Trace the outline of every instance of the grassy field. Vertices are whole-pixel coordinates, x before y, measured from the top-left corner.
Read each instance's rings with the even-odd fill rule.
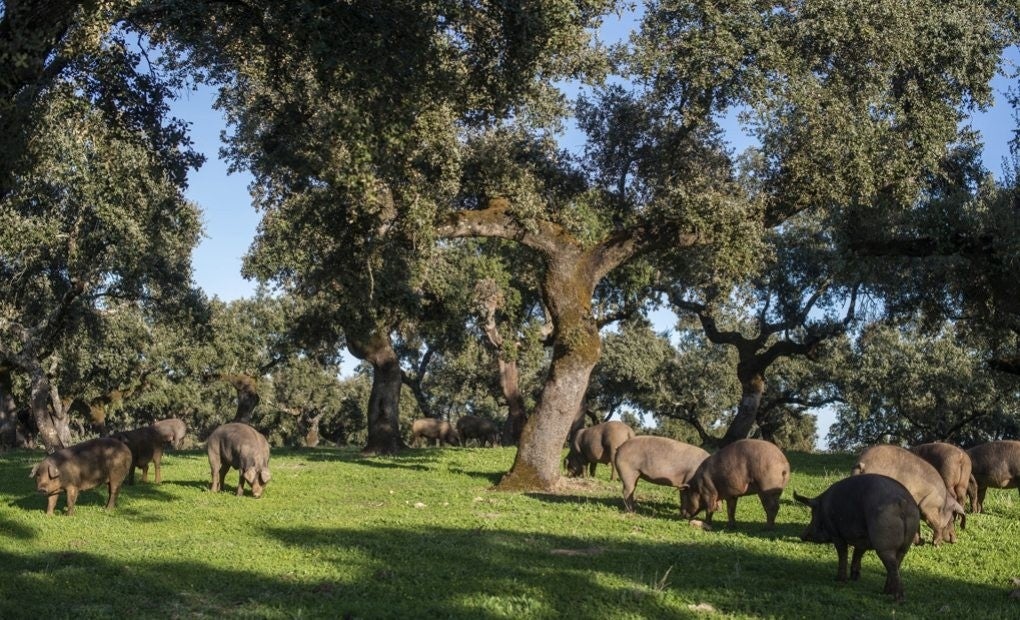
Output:
[[[106,490],[82,493],[75,516],[48,516],[27,472],[42,455],[23,451],[0,453],[0,618],[41,617],[468,618],[812,618],[933,617],[1020,618],[1020,600],[1010,598],[1008,578],[1020,576],[1020,499],[1015,491],[990,490],[985,515],[973,515],[956,545],[914,547],[903,563],[907,601],[898,605],[881,592],[885,573],[873,552],[866,554],[860,583],[835,583],[836,559],[833,547],[803,543],[797,537],[810,517],[808,509],[792,500],[792,489],[814,496],[850,469],[851,456],[790,454],[794,474],[782,503],[775,532],[763,529],[764,513],[755,496],[740,500],[735,531],[702,531],[679,519],[676,491],[639,482],[637,514],[622,513],[619,483],[608,481],[608,470],[600,465],[597,478],[571,482],[561,494],[508,494],[487,490],[512,463],[513,449],[420,449],[395,458],[363,458],[347,448],[273,452],[273,478],[262,500],[208,492],[207,460],[202,452],[171,453],[164,458],[164,484],[139,483],[122,491],[116,511],[103,511]]]

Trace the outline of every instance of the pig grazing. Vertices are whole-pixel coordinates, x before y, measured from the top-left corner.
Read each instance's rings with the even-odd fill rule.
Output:
[[[883,592],[894,596],[897,601],[903,600],[903,589],[899,573],[900,564],[910,547],[919,526],[920,514],[913,496],[900,482],[886,476],[875,474],[861,474],[838,481],[816,498],[807,498],[794,493],[794,499],[811,507],[811,522],[801,536],[802,541],[834,544],[838,557],[837,581],[847,581],[847,547],[852,546],[854,550],[850,568],[850,579],[859,580],[861,571],[861,559],[865,551],[874,549],[885,568],[887,575]]]
[[[983,512],[983,502],[988,488],[1020,488],[1020,441],[1010,440],[1002,440],[981,444],[972,448],[967,451],[972,463],[972,472],[975,484],[971,496],[971,503],[973,512]]]
[[[615,468],[613,464],[616,451],[621,445],[635,436],[634,431],[625,423],[617,421],[611,421],[578,430],[570,442],[570,448],[565,461],[565,466],[569,475],[573,477],[582,475],[585,464],[589,465],[589,475],[594,477],[597,463],[610,464],[610,480],[614,480]]]
[[[435,441],[437,445],[449,444],[460,445],[460,437],[456,430],[448,421],[432,418],[420,418],[412,421],[412,437],[411,442],[415,447],[420,446],[421,440],[424,437],[428,443]]]
[[[679,489],[685,485],[709,454],[701,448],[665,437],[653,436],[637,436],[625,442],[617,449],[614,464],[622,483],[623,501],[626,511],[634,512],[634,491],[639,478],[658,485],[672,486]]]
[[[494,447],[499,445],[499,430],[495,422],[487,418],[469,415],[464,415],[457,422],[456,429],[462,442],[466,447],[468,441],[473,439],[477,440],[480,446],[484,446],[488,445]]]
[[[80,491],[92,489],[104,483],[108,484],[109,498],[105,508],[114,509],[120,488],[130,469],[132,457],[129,448],[114,438],[99,438],[80,443],[57,451],[45,458],[32,469],[30,476],[35,478],[38,492],[47,496],[46,514],[53,515],[60,491],[67,492],[67,515],[73,515],[76,501]]]
[[[729,444],[704,460],[683,490],[681,504],[681,517],[691,519],[704,509],[706,513],[706,522],[711,523],[712,516],[722,499],[727,501],[728,527],[735,526],[735,513],[738,497],[757,493],[766,513],[767,528],[774,528],[781,495],[790,478],[790,466],[788,460],[779,448],[770,442],[754,439],[742,439]]]
[[[270,448],[265,437],[249,425],[235,422],[222,425],[215,429],[207,440],[207,452],[211,473],[211,490],[215,492],[223,489],[225,475],[232,466],[240,472],[236,495],[243,496],[245,481],[249,484],[255,499],[262,496],[265,485],[272,479],[269,468]]]
[[[853,475],[868,473],[882,474],[894,478],[907,488],[918,505],[922,518],[933,530],[933,544],[938,545],[944,540],[955,543],[956,535],[953,522],[955,514],[961,516],[961,528],[965,528],[965,516],[961,505],[953,499],[937,470],[929,463],[920,457],[901,447],[890,445],[877,445],[868,448],[862,453],[852,471]]]
[[[170,418],[168,419],[156,421],[153,425],[163,438],[167,442],[175,449],[180,449],[183,444],[187,429],[185,422],[177,418]]]
[[[157,484],[161,483],[161,460],[163,451],[164,437],[154,426],[148,426],[132,430],[115,433],[112,437],[122,442],[131,450],[132,462],[128,479],[128,484],[134,484],[135,467],[142,469],[142,481],[146,482],[148,478],[148,471],[150,462],[154,465],[155,473],[155,480]]]
[[[972,468],[970,456],[962,448],[946,443],[936,442],[923,444],[913,447],[910,451],[930,463],[939,473],[952,497],[962,505],[965,499]]]

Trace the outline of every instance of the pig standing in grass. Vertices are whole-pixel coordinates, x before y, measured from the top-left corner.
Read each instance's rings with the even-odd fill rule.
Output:
[[[150,462],[154,465],[156,485],[161,483],[161,461],[165,439],[153,425],[132,430],[115,433],[112,437],[124,443],[130,450],[132,457],[132,462],[128,478],[128,484],[134,484],[135,468],[140,468],[142,472],[142,482],[147,482]]]
[[[705,459],[701,464],[687,486],[680,488],[688,492],[682,493],[681,516],[690,520],[703,509],[706,513],[706,522],[711,523],[713,513],[718,509],[720,500],[727,501],[728,527],[735,526],[735,512],[738,498],[750,494],[758,494],[766,514],[767,528],[774,528],[781,495],[790,478],[790,466],[788,460],[779,448],[770,442],[754,439],[743,439],[732,443]]]
[[[242,423],[227,423],[214,430],[207,440],[207,451],[211,474],[211,490],[215,492],[223,489],[225,475],[232,466],[240,472],[236,495],[243,496],[245,481],[250,485],[254,498],[261,498],[265,485],[272,479],[269,467],[270,449],[266,438],[252,427]]]
[[[582,476],[585,464],[589,466],[589,475],[593,477],[598,463],[610,464],[610,480],[614,480],[615,468],[613,464],[616,451],[621,445],[635,436],[634,432],[627,424],[617,421],[609,421],[586,428],[581,429],[576,432],[570,443],[570,448],[565,461],[565,466],[570,477]]]
[[[420,418],[412,421],[412,433],[411,444],[415,446],[420,446],[422,437],[429,443],[435,441],[437,445],[449,444],[460,445],[461,441],[456,429],[447,421],[434,418]]]
[[[811,522],[800,537],[803,541],[834,544],[838,557],[837,581],[847,581],[847,547],[852,546],[854,550],[850,568],[850,580],[859,580],[861,571],[861,558],[866,550],[874,549],[885,568],[887,575],[883,592],[894,596],[897,601],[903,600],[903,589],[899,573],[900,564],[910,547],[919,526],[920,516],[917,505],[909,491],[899,482],[886,476],[874,474],[863,474],[844,479],[833,484],[817,498],[807,498],[794,493],[794,499],[811,507]]]
[[[477,440],[480,446],[488,446],[495,447],[499,445],[499,430],[495,422],[487,418],[470,415],[464,415],[457,422],[456,429],[462,442],[466,446],[468,441],[473,439]]]
[[[187,429],[185,422],[177,418],[172,418],[156,421],[153,425],[163,438],[167,442],[175,449],[180,449],[183,444]]]
[[[974,480],[974,488],[970,490],[972,511],[978,513],[983,512],[983,502],[988,488],[1020,488],[1020,441],[1010,440],[1003,440],[984,443],[974,447],[967,451],[972,463],[972,472]]]
[[[46,514],[53,515],[60,491],[67,492],[67,515],[73,515],[76,501],[80,491],[92,489],[104,483],[108,484],[109,498],[105,508],[114,509],[119,490],[131,467],[132,456],[128,447],[114,438],[99,438],[80,443],[57,451],[45,458],[32,469],[30,476],[35,478],[38,493],[48,496]]]
[[[637,436],[625,442],[617,449],[614,464],[622,483],[623,501],[625,509],[629,512],[634,512],[634,491],[639,478],[658,485],[666,485],[681,489],[693,475],[702,462],[708,457],[709,453],[699,447],[674,440],[668,437],[650,436]]]
[[[947,443],[936,442],[923,444],[914,447],[909,450],[931,464],[939,473],[952,497],[962,505],[965,500],[968,484],[971,478],[972,466],[970,457],[963,449]]]
[[[877,445],[868,448],[862,453],[852,470],[853,476],[865,473],[882,474],[896,479],[908,489],[918,505],[922,518],[933,530],[933,544],[938,545],[944,540],[955,543],[956,535],[953,522],[956,515],[961,516],[961,529],[965,528],[965,515],[961,505],[953,499],[937,470],[929,463],[920,457],[901,447],[890,445]],[[916,540],[920,542],[919,532]]]

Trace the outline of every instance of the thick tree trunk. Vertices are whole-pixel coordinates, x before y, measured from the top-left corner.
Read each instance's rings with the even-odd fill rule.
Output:
[[[305,447],[317,447],[320,442],[320,433],[319,435],[320,423],[324,414],[320,412],[314,415],[310,415],[303,413],[299,421],[300,425],[299,427],[303,433],[303,442]]]
[[[742,396],[735,416],[720,443],[722,447],[739,440],[748,438],[754,425],[764,393],[765,385],[762,374],[758,372],[748,372],[746,373],[738,373],[742,388]]]
[[[368,435],[367,444],[363,450],[364,454],[394,454],[405,448],[399,429],[399,401],[403,378],[398,358],[389,341],[388,332],[378,330],[363,341],[348,337],[348,344],[351,351],[357,358],[369,362],[373,368],[373,380],[368,412]]]
[[[519,441],[528,417],[525,410],[524,399],[519,386],[519,371],[516,360],[508,361],[499,358],[500,385],[503,395],[508,404],[508,415],[502,431],[501,441],[504,446],[517,445]]]
[[[13,379],[10,369],[0,369],[0,446],[6,446],[13,447],[18,445],[17,430],[17,409],[13,394]]]
[[[241,422],[247,424],[251,424],[254,411],[260,402],[256,378],[242,374],[230,374],[219,377],[227,382],[235,388],[237,395],[237,408],[233,422]]]
[[[550,261],[543,286],[543,295],[555,325],[553,355],[550,370],[534,413],[528,419],[521,435],[514,464],[496,487],[501,490],[553,490],[560,478],[562,449],[584,399],[591,372],[599,359],[601,343],[597,325],[591,312],[591,300],[596,279],[587,262],[577,255],[566,255]]]
[[[52,387],[44,370],[40,367],[31,370],[31,409],[38,428],[39,435],[48,454],[58,450],[70,446],[72,442],[70,432],[69,421],[59,397],[54,398],[56,390]]]

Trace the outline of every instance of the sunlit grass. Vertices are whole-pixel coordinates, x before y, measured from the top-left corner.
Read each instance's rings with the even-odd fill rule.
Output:
[[[562,494],[507,494],[488,490],[513,461],[513,449],[418,449],[394,458],[361,458],[355,450],[274,451],[273,478],[262,500],[234,497],[235,471],[227,477],[229,493],[210,494],[206,457],[200,452],[170,453],[164,458],[164,483],[126,486],[115,511],[104,512],[105,490],[82,493],[75,516],[47,516],[27,472],[41,454],[16,451],[0,455],[0,617],[256,617],[463,618],[888,617],[1020,617],[1020,601],[1009,598],[1008,578],[1020,576],[1020,503],[1015,491],[989,491],[986,515],[972,515],[957,545],[914,547],[902,565],[907,601],[897,605],[881,592],[885,573],[873,553],[866,554],[860,583],[836,584],[836,557],[831,546],[800,543],[798,535],[808,519],[808,509],[792,501],[792,489],[814,496],[849,470],[852,456],[790,454],[795,475],[783,499],[776,532],[763,529],[764,512],[754,496],[739,501],[736,531],[701,531],[679,520],[676,491],[639,482],[636,514],[622,513],[619,486],[602,466],[597,479],[570,482]]]

